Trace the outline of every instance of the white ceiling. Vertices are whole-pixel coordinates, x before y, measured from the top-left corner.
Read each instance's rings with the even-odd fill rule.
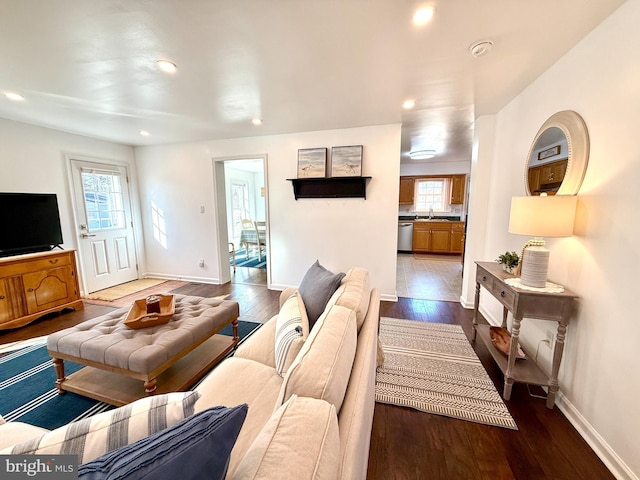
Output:
[[[319,130],[402,122],[402,150],[435,149],[438,155],[430,161],[466,161],[470,159],[474,117],[499,110],[624,1],[618,0],[426,0],[436,8],[432,23],[417,29],[410,20],[420,2],[389,0],[0,0],[0,90],[20,92],[26,101],[17,103],[0,96],[0,117],[131,145],[146,145]],[[495,48],[486,56],[476,59],[468,53],[469,44],[482,39],[492,39]],[[169,58],[179,69],[172,76],[159,71],[154,62]],[[403,111],[402,102],[411,97],[418,103],[412,111]],[[251,125],[252,117],[263,118],[262,126]],[[146,130],[151,134],[143,138],[138,131]]]

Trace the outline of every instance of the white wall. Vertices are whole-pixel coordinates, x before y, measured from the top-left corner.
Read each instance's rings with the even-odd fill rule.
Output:
[[[269,234],[268,250],[271,276],[271,288],[276,289],[299,284],[307,268],[317,259],[331,271],[344,271],[355,265],[369,269],[372,285],[379,287],[386,298],[395,298],[398,182],[399,174],[400,124],[202,142],[173,145],[136,148],[136,160],[141,182],[141,206],[143,217],[148,218],[149,202],[154,201],[164,210],[169,244],[166,250],[154,241],[149,223],[144,224],[145,231],[149,236],[146,245],[148,273],[158,275],[217,283],[221,275],[217,266],[220,253],[216,247],[216,226],[213,183],[212,158],[267,155],[267,182]],[[367,185],[367,199],[294,199],[292,185],[287,179],[296,177],[298,148],[364,145],[363,176],[373,177]],[[205,258],[205,268],[197,268],[198,258]],[[200,205],[205,205],[205,214],[200,213]]]
[[[129,166],[131,175],[135,180],[134,149],[130,147],[45,128],[33,126],[0,118],[0,191],[10,192],[57,193],[65,249],[77,248],[78,243],[77,230],[73,221],[73,212],[70,188],[68,182],[68,165],[65,155],[72,154],[93,158],[124,163]],[[134,187],[132,202],[136,202],[136,192]]]
[[[548,240],[551,256],[549,278],[566,286],[580,296],[569,331],[560,374],[561,408],[618,478],[638,478],[640,473],[640,394],[638,345],[640,340],[640,324],[633,299],[637,293],[640,254],[636,240],[640,233],[640,218],[637,210],[640,203],[640,145],[637,138],[640,127],[640,65],[636,52],[640,50],[640,0],[629,0],[496,115],[495,136],[489,134],[484,139],[494,151],[493,165],[485,186],[489,201],[484,201],[474,187],[471,200],[472,211],[486,218],[485,225],[469,224],[468,240],[484,246],[484,253],[476,252],[476,260],[491,261],[507,249],[519,251],[526,238],[507,233],[510,197],[525,195],[523,175],[527,153],[538,129],[549,116],[560,110],[575,110],[583,117],[588,127],[591,145],[588,170],[579,195],[574,238]],[[522,334],[525,342],[535,349],[549,323],[524,320]],[[497,323],[501,314],[500,306],[485,295],[481,306],[484,313]],[[474,268],[465,270],[465,303],[472,303]],[[548,366],[551,351],[542,345],[539,358]]]
[[[467,174],[470,172],[470,161],[446,162],[432,162],[434,163],[428,162],[412,163],[411,164],[405,163],[400,165],[400,176],[425,175],[444,175]]]

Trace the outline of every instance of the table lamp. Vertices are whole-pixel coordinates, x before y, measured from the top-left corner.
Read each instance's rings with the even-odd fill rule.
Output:
[[[535,236],[525,244],[523,248],[520,263],[520,280],[522,284],[530,287],[545,288],[549,261],[549,252],[542,237],[566,237],[572,235],[577,201],[577,195],[562,195],[548,196],[544,195],[538,196],[512,197],[509,226],[508,232],[516,234]]]

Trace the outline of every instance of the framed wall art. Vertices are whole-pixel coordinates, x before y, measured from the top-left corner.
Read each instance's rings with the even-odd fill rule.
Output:
[[[550,157],[555,156],[560,154],[561,149],[560,145],[557,145],[538,152],[538,160],[542,160]]]
[[[310,148],[306,149],[298,149],[298,157],[297,178],[319,178],[326,177],[327,159],[327,148]]]
[[[331,152],[331,167],[330,171],[331,177],[339,177],[362,176],[362,163],[363,145],[355,145],[353,146],[342,146],[332,147]]]

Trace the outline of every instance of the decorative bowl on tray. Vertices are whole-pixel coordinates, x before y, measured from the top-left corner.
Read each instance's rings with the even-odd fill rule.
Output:
[[[500,327],[490,326],[490,337],[493,345],[502,353],[508,356],[511,344],[511,336],[506,328]],[[518,344],[516,359],[525,359],[526,355]]]
[[[125,326],[134,329],[138,329],[161,325],[168,323],[175,312],[175,299],[173,295],[168,295],[161,294],[149,296],[143,299],[136,300],[130,309],[124,321]]]

